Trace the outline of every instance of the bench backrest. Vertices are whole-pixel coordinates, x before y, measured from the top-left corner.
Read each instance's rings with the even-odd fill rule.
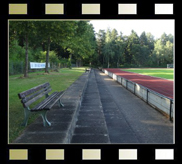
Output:
[[[18,94],[19,98],[20,98],[22,103],[24,107],[28,107],[30,105],[34,102],[41,98],[42,97],[46,95],[52,90],[50,85],[47,81],[47,83],[42,84],[32,88],[28,90],[22,92]]]

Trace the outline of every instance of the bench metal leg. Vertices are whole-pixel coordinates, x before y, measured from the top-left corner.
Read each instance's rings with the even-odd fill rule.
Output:
[[[20,125],[24,126],[27,126],[28,121],[30,114],[29,108],[24,108],[24,117],[25,115],[23,123]]]
[[[60,99],[59,101],[59,106],[62,107],[60,106],[64,107],[64,103],[63,105]]]
[[[41,115],[43,120],[43,124],[44,128],[46,126],[51,126],[51,124],[47,119],[47,110],[43,110],[42,112],[41,110]]]

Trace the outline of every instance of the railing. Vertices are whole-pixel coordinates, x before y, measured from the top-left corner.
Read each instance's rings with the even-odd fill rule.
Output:
[[[148,104],[157,109],[161,112],[169,117],[170,121],[173,121],[173,114],[174,104],[173,99],[167,97],[152,90],[148,88],[136,83],[126,79],[113,73],[106,70],[102,69],[102,73],[103,72],[107,75],[115,80],[122,85],[127,89],[137,96],[139,97]]]

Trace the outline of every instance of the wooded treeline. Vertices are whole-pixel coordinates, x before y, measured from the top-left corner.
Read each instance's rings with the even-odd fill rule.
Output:
[[[46,67],[45,72],[47,73],[49,72],[48,67],[48,63],[50,62],[66,64],[67,66],[71,68],[71,63],[75,63],[79,66],[81,61],[87,61],[89,64],[92,60],[93,54],[96,54],[96,42],[94,33],[93,26],[86,21],[9,21],[9,62],[14,61],[24,61],[24,77],[28,77],[28,66],[29,62],[46,62]]]
[[[46,67],[45,72],[49,73],[48,66],[48,62],[65,64],[71,68],[71,64],[76,64],[76,66],[87,65],[101,67],[166,67],[166,64],[173,63],[173,36],[164,34],[159,39],[155,40],[153,34],[143,32],[139,37],[136,32],[132,30],[130,36],[123,36],[121,32],[119,35],[115,29],[111,30],[101,30],[97,33],[95,33],[93,26],[89,21],[40,21],[9,21],[9,62],[18,61],[24,62],[24,77],[28,77],[28,68],[29,62],[46,62]]]
[[[107,31],[103,30],[99,30],[98,34],[97,35],[97,48],[99,63],[97,64],[102,65],[104,66],[102,67],[166,67],[167,64],[169,64],[173,63],[173,37],[171,34],[167,35],[164,32],[161,36],[161,38],[155,40],[153,35],[151,33],[147,33],[143,32],[139,37],[137,34],[134,30],[132,30],[130,35],[128,36],[123,36],[122,32],[119,35],[116,29],[111,30],[107,28]]]

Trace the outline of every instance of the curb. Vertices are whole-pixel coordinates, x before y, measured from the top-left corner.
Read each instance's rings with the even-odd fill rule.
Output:
[[[70,143],[73,135],[76,124],[77,118],[82,102],[85,91],[87,87],[88,81],[90,74],[91,71],[89,71],[87,78],[82,89],[80,97],[80,100],[77,101],[77,107],[72,118],[72,120],[70,125],[66,136],[63,143]]]

